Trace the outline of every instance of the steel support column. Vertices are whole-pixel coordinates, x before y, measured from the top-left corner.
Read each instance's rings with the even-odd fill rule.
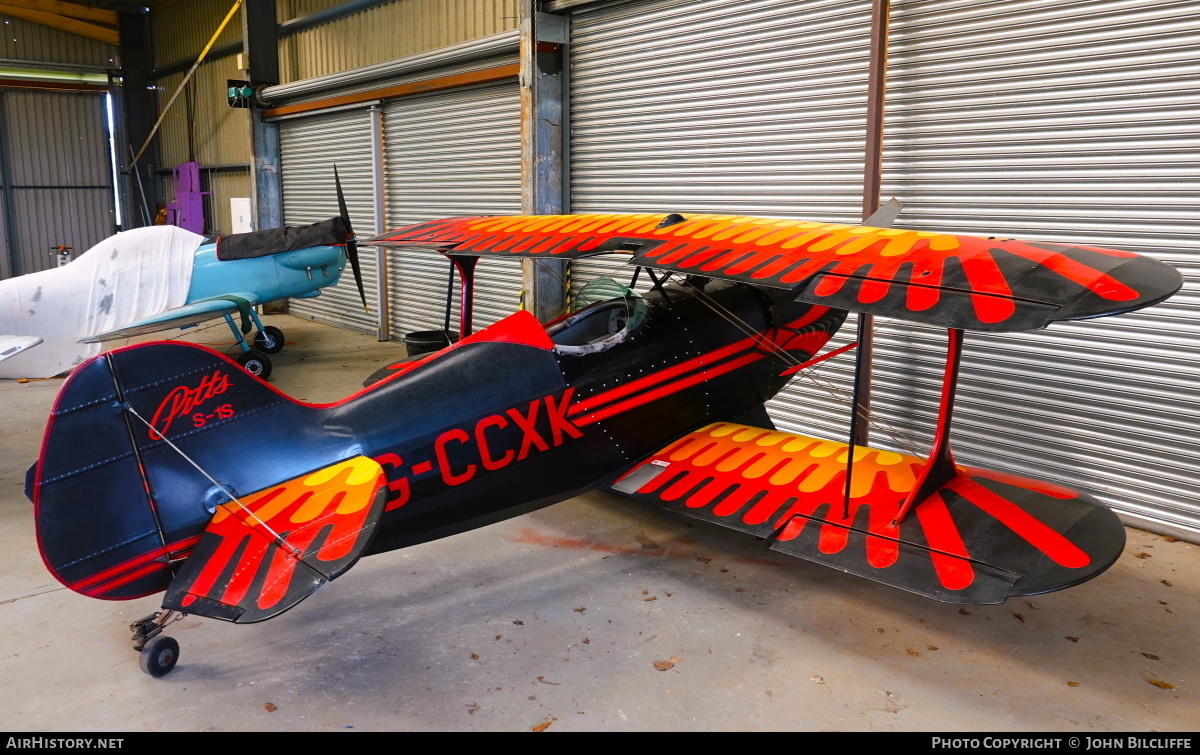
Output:
[[[890,17],[890,0],[873,0],[872,9],[871,42],[868,79],[868,106],[863,187],[864,187],[862,216],[865,220],[879,209],[882,161],[889,23]],[[866,446],[869,442],[869,425],[874,348],[874,316],[860,312],[859,345],[857,356],[859,367],[855,374],[853,418],[854,435],[853,443]]]
[[[370,106],[371,132],[373,206],[375,221],[375,234],[379,235],[387,230],[385,212],[383,134],[383,111],[379,105]],[[378,317],[377,340],[382,342],[390,340],[390,291],[387,262],[387,249],[383,247],[376,247],[377,281],[377,311]]]
[[[522,158],[522,212],[526,214],[562,214],[564,210],[564,165],[563,146],[566,73],[563,65],[568,39],[568,22],[564,17],[539,12],[540,0],[520,0],[520,79]],[[569,284],[565,261],[525,259],[523,263],[523,283],[526,307],[543,323],[565,312]]]
[[[150,89],[151,57],[148,16],[143,13],[119,12],[118,17],[122,87],[115,89],[117,108],[117,133],[124,136],[117,144],[116,155],[120,168],[119,174],[126,177],[127,186],[117,186],[118,195],[130,200],[123,203],[123,224],[127,229],[150,224],[156,215],[159,182],[153,179],[152,170],[160,161],[156,142],[151,144],[144,156],[133,169],[129,170],[130,146],[135,150],[150,136],[158,110],[155,91]]]
[[[255,231],[283,226],[282,183],[280,173],[280,148],[278,123],[264,121],[262,117],[263,108],[252,102],[250,115],[251,163],[254,221]],[[275,0],[247,0],[243,8],[243,30],[244,50],[249,63],[249,77],[254,89],[279,84],[278,48]]]

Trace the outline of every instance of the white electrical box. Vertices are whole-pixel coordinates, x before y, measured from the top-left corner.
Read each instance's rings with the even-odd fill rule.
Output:
[[[246,233],[254,230],[253,225],[251,202],[250,198],[235,197],[230,199],[232,222],[231,234]]]

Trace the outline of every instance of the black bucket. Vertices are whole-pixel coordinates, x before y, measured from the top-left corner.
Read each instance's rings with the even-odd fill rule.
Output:
[[[433,352],[448,347],[452,341],[457,341],[457,334],[452,339],[448,338],[446,332],[442,330],[430,330],[406,333],[404,342],[409,357]]]

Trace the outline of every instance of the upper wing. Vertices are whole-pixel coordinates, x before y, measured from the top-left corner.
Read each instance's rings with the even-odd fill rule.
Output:
[[[0,335],[0,362],[7,359],[42,343],[44,339],[34,336],[20,336]]]
[[[239,307],[234,301],[225,299],[214,299],[186,305],[149,317],[135,321],[115,330],[89,336],[79,342],[84,343],[94,343],[140,335],[162,330],[193,325],[212,319],[237,312]]]
[[[893,522],[923,463],[916,457],[857,446],[847,509],[845,493],[847,444],[722,422],[695,431],[597,487],[769,539],[770,548],[946,602],[987,604],[1003,602],[1008,597],[1038,594],[1078,584],[1104,571],[1120,554],[1125,542],[1124,526],[1112,511],[1082,493],[1035,480],[967,467],[914,508],[898,525]]]
[[[1022,330],[1043,327],[1054,321],[1082,319],[1130,311],[1159,302],[1180,289],[1183,276],[1169,265],[1133,253],[1090,246],[1056,244],[804,221],[716,215],[600,215],[471,217],[429,221],[382,234],[368,243],[378,246],[428,245],[452,254],[576,258],[608,253],[631,253],[634,264],[793,290],[801,301],[950,327],[992,331]]]

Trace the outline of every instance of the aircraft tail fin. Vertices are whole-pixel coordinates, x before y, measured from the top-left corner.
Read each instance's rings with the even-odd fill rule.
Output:
[[[62,387],[45,432],[42,449],[26,490],[34,503],[39,546],[46,566],[63,584],[82,594],[105,599],[131,599],[167,589],[180,563],[202,544],[202,534],[230,493],[238,498],[359,455],[352,441],[328,434],[321,421],[325,410],[293,401],[212,350],[190,344],[153,342],[101,354],[77,368]],[[266,432],[271,433],[271,457],[256,458]]]

